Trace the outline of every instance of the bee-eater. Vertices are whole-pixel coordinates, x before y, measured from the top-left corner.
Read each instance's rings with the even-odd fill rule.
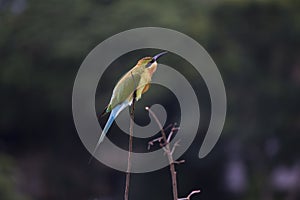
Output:
[[[110,101],[106,108],[101,115],[111,112],[108,120],[96,145],[91,158],[93,157],[97,149],[100,144],[104,139],[108,131],[116,117],[118,116],[121,111],[132,104],[134,95],[135,93],[135,101],[138,101],[141,97],[143,93],[147,92],[150,86],[151,81],[153,73],[157,70],[157,59],[168,52],[162,52],[152,57],[145,57],[139,60],[136,65],[123,76],[118,82],[114,88],[112,94]]]

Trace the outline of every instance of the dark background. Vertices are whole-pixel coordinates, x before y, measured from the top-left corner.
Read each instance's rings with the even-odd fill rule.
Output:
[[[112,169],[95,160],[90,165],[86,164],[90,155],[80,141],[73,122],[71,106],[72,88],[77,71],[85,57],[95,46],[107,38],[122,31],[133,28],[148,26],[155,26],[169,28],[185,33],[203,45],[217,64],[224,80],[228,101],[228,110],[224,130],[219,141],[211,153],[205,158],[200,160],[197,156],[208,122],[210,112],[209,100],[205,86],[199,86],[203,94],[201,105],[203,119],[196,139],[193,144],[182,157],[188,163],[177,166],[178,174],[179,197],[186,196],[191,190],[201,189],[201,194],[196,195],[191,199],[218,199],[229,200],[234,199],[295,200],[300,198],[300,162],[299,158],[300,120],[300,2],[291,0],[252,0],[197,1],[193,0],[175,1],[156,0],[150,1],[98,0],[53,0],[45,1],[23,0],[0,0],[0,154],[0,200],[107,199],[122,199],[125,182],[125,174]],[[129,199],[171,199],[171,181],[169,172],[167,168],[155,172],[133,175]],[[111,89],[121,75],[140,58],[159,50],[143,50],[123,57],[114,62],[115,67],[110,67],[101,81],[107,85],[107,90],[99,90],[96,99],[101,99],[96,107],[100,113],[111,95]],[[156,104],[156,99],[169,106],[169,122],[177,121],[175,109],[171,105],[176,105],[176,99],[162,89],[157,92],[151,88],[138,106],[137,110],[142,110],[146,100]],[[161,59],[164,63],[179,67],[185,65],[184,61],[177,61],[177,56],[170,54],[169,58]],[[202,79],[194,75],[189,67],[182,67],[182,72],[192,83]],[[117,138],[118,130],[114,125],[110,135],[118,143],[126,142],[126,137]],[[148,119],[145,113],[140,122],[145,123]]]

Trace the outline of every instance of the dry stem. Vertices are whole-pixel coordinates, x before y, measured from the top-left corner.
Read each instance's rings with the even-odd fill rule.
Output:
[[[148,143],[148,149],[150,149],[150,146],[154,145],[154,142],[159,142],[160,146],[161,145],[165,152],[168,158],[169,162],[172,181],[173,196],[174,200],[190,200],[190,199],[193,194],[200,193],[200,190],[195,190],[190,193],[187,197],[178,199],[178,195],[177,182],[176,177],[175,164],[180,164],[185,162],[185,160],[174,161],[173,157],[173,153],[174,153],[176,147],[179,146],[179,141],[176,141],[173,146],[171,150],[170,145],[170,143],[172,136],[174,133],[176,131],[180,128],[175,126],[177,125],[175,124],[167,127],[167,128],[172,127],[168,136],[167,138],[165,132],[165,131],[162,126],[154,112],[148,107],[146,107],[146,110],[152,115],[159,127],[161,131],[162,136],[153,140]]]
[[[126,179],[126,183],[124,196],[124,200],[128,200],[129,198],[129,190],[130,182],[131,164],[131,160],[132,146],[133,134],[134,116],[134,108],[136,95],[136,91],[134,91],[133,96],[132,105],[130,107],[130,128],[129,133],[130,131],[129,138],[129,146],[128,159],[127,166]]]
[[[190,199],[193,194],[200,193],[200,190],[195,190],[191,192],[187,197],[178,199],[179,200],[190,200]]]
[[[170,137],[167,139],[165,132],[162,126],[157,117],[152,110],[148,107],[146,107],[146,110],[152,115],[159,127],[161,131],[162,136],[165,146],[165,148],[164,148],[168,158],[170,166],[170,170],[172,179],[173,199],[176,200],[178,200],[177,181],[176,178],[176,173],[174,161],[172,155],[170,148],[169,142],[168,140]]]

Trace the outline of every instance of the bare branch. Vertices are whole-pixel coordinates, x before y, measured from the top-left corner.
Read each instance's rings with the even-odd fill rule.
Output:
[[[151,146],[153,146],[155,142],[157,142],[161,144],[161,142],[163,139],[163,137],[159,137],[157,138],[156,138],[148,142],[148,150],[150,150]]]
[[[172,179],[173,197],[174,200],[178,200],[177,182],[176,178],[176,174],[174,162],[171,152],[169,143],[167,140],[165,132],[162,126],[154,112],[148,107],[144,108],[150,113],[155,120],[159,127],[161,131],[162,137],[165,144],[166,145],[162,147],[167,155],[169,161],[171,177]]]
[[[131,164],[131,160],[132,148],[133,134],[134,116],[134,109],[136,98],[136,89],[133,94],[132,106],[131,104],[130,109],[130,118],[131,116],[130,123],[130,127],[129,144],[128,161],[127,165],[126,180],[125,191],[124,196],[124,200],[128,200],[129,198],[129,190],[130,182]]]
[[[174,134],[175,131],[179,130],[179,127],[176,127],[177,124],[175,122],[174,124],[171,129],[171,130],[167,139],[168,144],[169,143],[171,139],[173,134]]]
[[[173,146],[171,150],[170,147],[170,142],[173,135],[175,131],[179,130],[179,127],[175,127],[178,125],[175,123],[172,125],[170,125],[165,129],[164,130],[162,126],[154,112],[148,107],[144,108],[150,113],[155,120],[161,130],[161,132],[162,136],[153,140],[149,142],[148,143],[148,149],[150,149],[150,146],[153,146],[155,142],[159,142],[164,151],[164,154],[166,154],[168,158],[170,167],[171,176],[172,180],[173,198],[175,200],[190,200],[190,199],[193,194],[200,193],[200,190],[195,190],[190,193],[187,197],[183,198],[178,198],[177,183],[176,177],[175,164],[180,164],[185,162],[185,160],[174,161],[173,156],[173,154],[175,150],[179,145],[180,140],[176,141]],[[165,132],[165,131],[168,127],[172,127],[168,136],[167,138]]]
[[[198,190],[195,190],[191,192],[187,197],[183,198],[179,198],[178,200],[190,200],[190,199],[193,194],[199,193],[202,191]]]
[[[176,147],[181,146],[179,144],[180,140],[176,141],[178,142],[174,142],[176,143],[174,144],[170,153],[171,153],[172,156],[174,152]]]
[[[148,146],[147,149],[150,150],[151,146],[154,146],[154,143],[158,142],[161,147],[163,147],[168,143],[170,143],[171,138],[175,130],[176,132],[179,128],[180,127],[175,127],[176,125],[176,123],[173,124],[169,124],[164,130],[164,133],[167,129],[171,128],[171,130],[167,139],[167,143],[163,143],[162,140],[163,142],[163,136],[156,138],[148,142]],[[150,108],[146,107],[146,110]]]
[[[173,131],[171,131],[167,139],[168,144],[169,143],[173,134]]]
[[[175,164],[180,164],[185,163],[185,160],[181,160],[177,161],[174,161]]]

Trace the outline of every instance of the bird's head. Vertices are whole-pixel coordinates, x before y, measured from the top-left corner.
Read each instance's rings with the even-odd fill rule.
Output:
[[[138,61],[138,65],[143,65],[147,68],[148,68],[151,73],[154,73],[157,67],[157,59],[168,52],[165,51],[163,52],[162,52],[152,57],[145,57]]]

